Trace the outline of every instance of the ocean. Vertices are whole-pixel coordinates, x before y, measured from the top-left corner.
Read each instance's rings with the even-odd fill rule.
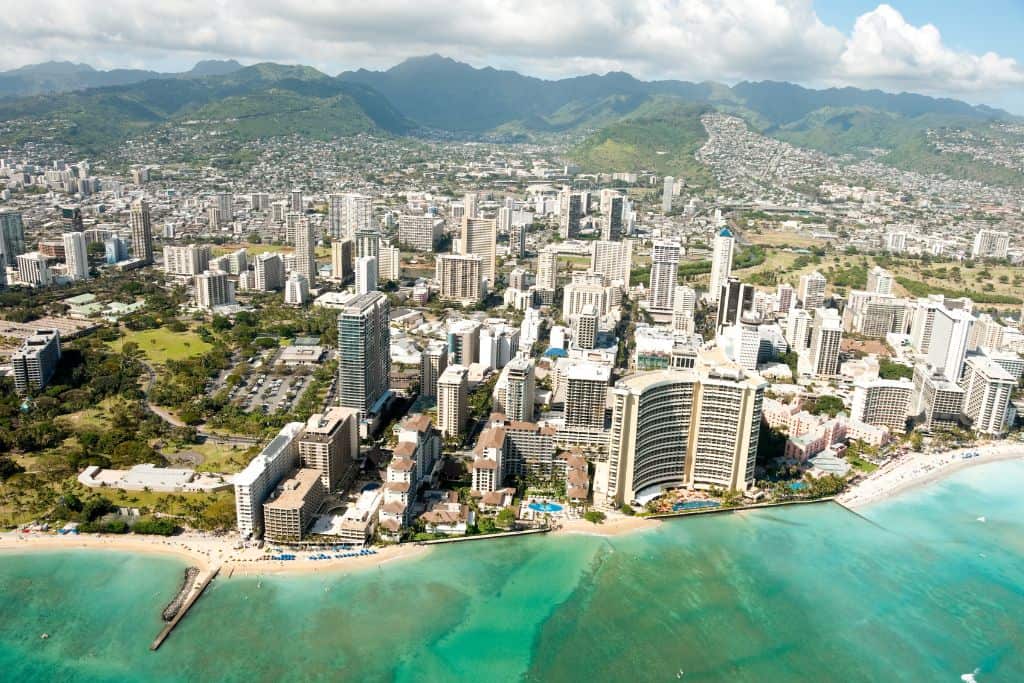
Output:
[[[161,625],[160,612],[179,587],[183,561],[92,551],[0,555],[0,679],[14,681],[291,681],[842,681],[1023,681],[1024,673],[1024,461],[983,464],[861,510],[863,518],[830,503],[669,521],[652,530],[614,538],[583,536],[532,537],[440,547],[424,557],[360,572],[217,580],[159,652],[147,649]]]

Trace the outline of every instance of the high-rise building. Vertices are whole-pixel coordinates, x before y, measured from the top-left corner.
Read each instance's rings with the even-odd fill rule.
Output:
[[[105,255],[104,254],[105,262],[109,265],[113,265],[129,258],[129,250],[127,241],[119,235],[112,235],[104,241]]]
[[[795,290],[789,283],[778,283],[776,292],[777,304],[776,309],[779,314],[787,314],[792,310],[795,296],[794,297]]]
[[[327,495],[318,472],[312,469],[300,468],[274,490],[263,505],[264,535],[267,541],[274,543],[295,543],[301,540]]]
[[[601,239],[605,241],[617,241],[623,239],[623,221],[624,199],[621,195],[611,196],[608,202],[608,212],[602,215],[601,226]]]
[[[608,463],[599,466],[595,479],[595,502],[618,506],[668,487],[709,488],[744,491],[753,484],[765,383],[760,377],[722,359],[712,363],[702,362],[696,368],[687,370],[665,370],[640,374],[618,382],[612,392],[613,404]]]
[[[562,239],[572,239],[577,237],[579,233],[581,220],[583,213],[581,195],[573,192],[567,185],[562,190],[559,196],[559,217],[560,235]]]
[[[379,259],[380,239],[380,232],[374,228],[369,228],[357,231],[354,238],[355,242],[355,255],[357,258],[367,256],[372,256]]]
[[[558,270],[558,252],[550,248],[545,248],[538,253],[537,262],[537,270],[536,285],[538,289],[553,291],[557,290]]]
[[[997,363],[986,356],[970,356],[964,364],[964,373],[959,385],[964,389],[963,413],[971,421],[972,429],[978,433],[993,436],[1003,436],[1007,430],[1007,419],[1011,397],[1017,385],[1015,378]]]
[[[250,194],[250,207],[253,212],[262,212],[268,210],[270,206],[270,197],[268,193],[264,192],[254,192]]]
[[[481,327],[478,338],[478,363],[493,369],[501,369],[516,356],[519,346],[520,332],[518,328],[502,322],[490,321]]]
[[[800,277],[799,288],[799,297],[804,309],[813,311],[823,306],[825,299],[826,278],[819,271],[815,271],[811,273]]]
[[[577,272],[572,275],[572,281],[563,288],[563,300],[562,313],[564,318],[573,322],[586,305],[594,305],[599,316],[609,313],[620,291],[617,287],[611,287],[604,276],[596,273],[584,272]]]
[[[931,337],[927,354],[928,364],[940,371],[950,382],[960,382],[974,318],[971,314],[961,309],[950,309],[940,307],[935,309],[932,322]]]
[[[435,340],[429,342],[421,354],[420,387],[420,392],[422,396],[432,397],[436,396],[437,384],[438,380],[448,365],[448,346],[443,342]]]
[[[265,292],[280,290],[284,285],[285,271],[283,261],[280,254],[267,253],[257,255],[254,264],[254,277],[255,289]]]
[[[163,270],[168,274],[193,276],[208,270],[212,251],[208,245],[197,245],[175,246],[168,245],[163,248]]]
[[[139,199],[132,204],[129,216],[129,224],[131,235],[133,257],[149,264],[153,262],[153,241],[150,209],[145,199]]]
[[[315,286],[317,271],[315,250],[316,246],[316,239],[313,227],[304,215],[296,226],[295,241],[295,256],[296,262],[295,271],[305,277],[309,287]]]
[[[378,279],[383,282],[392,281],[398,281],[401,277],[401,253],[398,247],[392,246],[388,244],[384,244],[380,246],[378,262]]]
[[[377,258],[373,256],[363,256],[356,259],[355,268],[355,290],[357,295],[362,295],[376,290],[378,283],[378,267]]]
[[[976,235],[972,247],[972,258],[981,258],[1006,259],[1009,247],[1009,233],[986,229],[981,229]]]
[[[339,407],[332,407],[323,412],[311,415],[298,442],[298,454],[301,467],[319,471],[322,485],[327,492],[334,491],[339,485],[351,477],[359,456],[359,418],[358,411],[351,408]]]
[[[668,214],[672,210],[672,206],[675,180],[673,176],[665,176],[663,181],[662,202],[662,214]]]
[[[891,252],[896,253],[901,253],[906,249],[907,233],[902,231],[895,232],[891,232],[886,234],[886,249]]]
[[[461,255],[453,254],[441,254],[436,257],[436,277],[440,286],[440,297],[444,300],[460,302],[464,305],[473,305],[482,300],[482,288],[481,284],[483,267],[481,257],[476,254]]]
[[[61,356],[60,338],[58,330],[36,330],[33,335],[24,340],[21,347],[11,355],[11,365],[13,370],[15,389],[19,396],[39,391],[46,387],[55,372]]]
[[[964,404],[964,390],[957,384],[946,379],[944,375],[924,363],[920,363],[915,366],[913,379],[915,388],[914,403],[910,411],[925,431],[931,432],[938,427],[943,428],[959,427]]]
[[[68,277],[72,280],[78,280],[89,279],[90,273],[86,241],[83,232],[71,232],[62,234]]]
[[[894,282],[894,277],[890,272],[876,265],[868,274],[867,289],[869,292],[886,296],[891,296]]]
[[[613,241],[601,240],[593,242],[591,264],[591,271],[602,274],[612,283],[621,282],[623,287],[628,289],[630,284],[630,276],[632,260],[632,241],[627,238],[620,241]]]
[[[308,302],[310,297],[308,280],[299,272],[292,272],[285,282],[284,289],[284,301],[286,305],[301,306]]]
[[[575,346],[580,349],[590,350],[596,348],[596,343],[599,317],[597,309],[593,304],[586,304],[580,311],[576,317],[575,322],[575,332],[574,336]]]
[[[799,353],[806,351],[810,348],[810,342],[812,322],[812,316],[810,312],[803,308],[799,309],[791,309],[787,318],[786,339],[793,351]]]
[[[390,368],[390,344],[389,307],[386,295],[375,291],[357,296],[346,304],[338,315],[338,405],[358,409],[363,417],[369,414],[376,403],[388,393]]]
[[[449,353],[449,364],[455,364],[469,366],[479,361],[479,340],[481,324],[474,320],[458,320],[449,325],[447,337],[447,345]]]
[[[671,313],[673,309],[675,290],[678,283],[678,269],[681,253],[681,246],[677,241],[654,241],[651,251],[651,263],[649,303],[648,308],[651,312]]]
[[[853,420],[876,426],[884,426],[893,434],[903,434],[906,430],[906,423],[914,390],[914,384],[906,379],[895,380],[883,379],[861,379],[855,382],[850,416]]]
[[[837,376],[839,372],[839,360],[842,336],[842,325],[836,309],[819,308],[814,311],[809,352],[809,356],[813,375],[817,377],[830,377]]]
[[[230,281],[226,273],[208,270],[194,277],[194,284],[196,295],[196,303],[198,307],[209,310],[215,307],[225,305],[231,305],[235,303],[234,292],[234,283]]]
[[[463,365],[448,365],[439,378],[437,388],[437,406],[438,424],[442,437],[456,438],[464,431],[468,417],[468,368]]]
[[[496,264],[496,253],[497,231],[495,219],[471,218],[467,216],[463,218],[460,242],[460,253],[465,255],[474,254],[481,256],[481,278],[486,281],[488,287],[493,289],[497,273]]]
[[[464,193],[463,202],[464,212],[463,219],[469,218],[470,219],[477,218],[479,214],[478,209],[478,198],[475,192]]]
[[[433,252],[441,237],[444,225],[444,219],[428,213],[423,215],[400,214],[398,221],[398,243],[416,251]]]
[[[218,209],[219,219],[222,224],[230,222],[233,218],[233,195],[229,192],[221,192],[216,194],[216,208]]]
[[[533,361],[526,357],[516,357],[505,366],[504,373],[506,378],[502,409],[508,419],[514,422],[531,422],[533,419],[535,395],[535,378]]]
[[[723,228],[714,239],[712,262],[708,298],[713,303],[717,303],[720,295],[722,285],[731,275],[735,239],[729,228]]]
[[[352,193],[345,194],[333,194],[329,196],[328,217],[328,223],[329,233],[332,239],[352,239],[358,231],[369,231],[372,227],[372,198],[363,195]]]
[[[341,282],[347,281],[354,273],[355,243],[352,239],[340,239],[332,242],[332,276],[337,280]]]
[[[726,326],[738,324],[743,314],[753,311],[755,289],[753,285],[742,283],[738,278],[730,277],[723,283],[721,292],[718,299],[717,327],[720,329]]]
[[[285,425],[260,453],[256,455],[246,468],[232,479],[235,491],[236,519],[239,533],[242,538],[258,537],[262,535],[264,527],[263,504],[280,481],[293,471],[298,462],[297,439],[305,428],[302,422],[293,422]]]
[[[36,287],[49,286],[52,282],[52,276],[47,263],[47,258],[38,251],[21,254],[16,257],[16,263],[20,284]]]
[[[968,350],[972,351],[980,349],[999,349],[1002,345],[1006,328],[989,314],[982,314],[977,317],[972,327],[968,343]]]
[[[305,209],[303,198],[303,193],[301,189],[296,188],[291,190],[289,197],[289,209],[291,212],[304,213]]]
[[[581,427],[598,430],[604,429],[605,423],[605,410],[611,371],[610,366],[582,361],[569,368],[566,375],[565,422],[568,427]]]
[[[672,326],[673,331],[688,334],[693,334],[695,330],[695,319],[697,295],[696,290],[687,286],[677,286],[674,296]]]
[[[21,213],[6,209],[0,209],[0,258],[0,266],[16,266],[16,257],[26,252],[24,224]]]

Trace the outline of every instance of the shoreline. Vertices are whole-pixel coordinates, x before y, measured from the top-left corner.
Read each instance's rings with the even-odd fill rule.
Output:
[[[891,499],[911,489],[926,486],[964,469],[984,464],[1019,459],[1024,461],[1024,443],[991,443],[979,446],[965,448],[939,453],[911,453],[887,464],[838,496],[836,501],[847,507],[854,509]],[[968,452],[978,452],[978,457],[964,459],[961,455]]]
[[[412,542],[375,549],[376,554],[324,560],[301,559],[288,561],[262,559],[267,551],[254,548],[238,548],[233,538],[196,534],[184,534],[173,537],[158,537],[107,535],[60,535],[36,532],[28,533],[0,532],[0,557],[5,552],[29,552],[95,550],[173,556],[205,571],[214,565],[220,565],[222,577],[343,573],[379,568],[386,564],[425,556],[433,547]],[[912,453],[890,462],[834,499],[847,508],[856,509],[893,498],[911,489],[928,485],[958,471],[981,464],[1012,460],[1024,460],[1024,443],[997,443],[939,453]],[[600,524],[593,524],[581,518],[561,519],[551,533],[555,535],[579,535],[603,538],[611,538],[657,528],[663,520],[614,514]],[[978,457],[963,460],[962,453],[977,451]]]

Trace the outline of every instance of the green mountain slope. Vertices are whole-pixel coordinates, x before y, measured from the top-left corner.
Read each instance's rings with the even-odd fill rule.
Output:
[[[570,156],[587,172],[627,172],[650,171],[682,177],[692,186],[705,187],[713,182],[708,170],[693,156],[708,138],[699,118],[710,109],[705,105],[689,104],[674,98],[657,98],[638,108],[628,116],[597,131],[572,150]]]
[[[383,97],[364,86],[342,82],[308,67],[260,64],[223,75],[189,79],[153,80],[129,85],[26,98],[0,103],[0,144],[15,144],[28,140],[56,140],[89,152],[98,152],[141,130],[169,121],[196,120],[216,122],[225,133],[245,138],[275,135],[300,134],[323,137],[370,131],[405,132],[411,126]]]

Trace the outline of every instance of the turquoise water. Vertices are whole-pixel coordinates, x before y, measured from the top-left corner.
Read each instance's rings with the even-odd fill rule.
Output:
[[[534,502],[529,504],[528,507],[533,510],[538,512],[555,513],[560,512],[564,509],[562,505],[548,502],[544,503],[538,503]]]
[[[358,573],[267,578],[218,580],[157,654],[147,650],[160,625],[159,611],[177,588],[182,564],[173,560],[78,552],[0,556],[0,679],[81,681],[188,680],[275,681],[283,680],[434,681],[673,681],[685,670],[684,681],[953,681],[976,669],[978,683],[1024,680],[1024,503],[1016,493],[1024,482],[1024,462],[986,464],[957,473],[945,481],[863,510],[867,521],[830,504],[695,518],[665,523],[655,530],[613,539],[579,536],[511,539],[438,548],[425,558]]]

